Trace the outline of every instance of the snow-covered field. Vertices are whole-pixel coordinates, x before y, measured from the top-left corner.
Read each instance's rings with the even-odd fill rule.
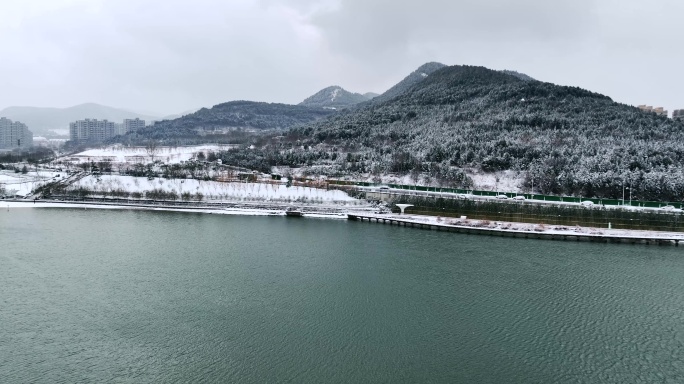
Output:
[[[0,172],[0,187],[5,188],[5,193],[9,195],[11,191],[15,191],[11,195],[25,196],[31,193],[32,190],[51,180],[57,175],[64,176],[64,173],[48,171],[31,171],[25,174],[4,170]]]
[[[231,183],[190,179],[169,179],[157,178],[152,180],[142,177],[107,175],[102,175],[99,180],[92,176],[87,176],[71,185],[69,189],[76,189],[80,187],[86,188],[102,195],[107,195],[113,191],[122,190],[132,193],[137,192],[141,193],[155,190],[162,190],[166,192],[175,192],[179,197],[184,193],[189,193],[195,195],[200,192],[205,200],[242,201],[293,201],[298,200],[313,203],[349,203],[359,201],[352,198],[342,191],[295,186],[287,187],[281,184],[245,183],[235,182]]]
[[[473,181],[473,187],[470,189],[478,190],[493,191],[519,193],[523,192],[520,187],[523,180],[523,176],[519,175],[514,171],[501,171],[503,172],[489,173],[480,173],[476,174],[472,173],[468,173],[468,175]]]
[[[165,163],[172,164],[189,160],[194,157],[200,152],[215,152],[231,149],[232,145],[223,145],[212,144],[208,145],[168,147],[158,147],[153,155],[146,147],[129,147],[121,145],[115,145],[89,150],[57,159],[57,161],[70,161],[75,163],[86,162],[97,162],[108,160],[118,163],[148,163],[154,160],[160,160]]]
[[[57,159],[57,161],[67,161],[75,164],[87,162],[93,162],[110,161],[114,163],[126,163],[131,164],[140,163],[145,164],[150,163],[154,160],[159,160],[167,164],[172,164],[196,158],[198,153],[216,152],[230,149],[235,145],[225,145],[209,144],[207,145],[168,147],[158,147],[153,156],[146,147],[129,147],[121,145],[113,145],[100,148],[87,150],[74,155],[67,156]],[[515,171],[505,171],[493,173],[483,173],[470,170],[466,172],[472,179],[474,186],[470,189],[519,193],[522,180],[522,176]],[[385,175],[377,176],[367,175],[363,176],[358,175],[354,179],[370,182],[389,183],[411,185],[426,185],[431,184],[422,179],[415,181],[408,175],[399,176],[393,175]],[[297,176],[304,169],[282,169],[274,168],[274,172],[282,174],[291,172]]]
[[[473,186],[469,188],[474,190],[497,191],[501,192],[520,193],[524,192],[520,187],[523,181],[523,176],[517,172],[513,171],[503,171],[492,173],[482,173],[467,169],[466,173],[473,181]],[[424,186],[431,184],[433,187],[435,183],[428,183],[423,177],[416,181],[409,174],[400,176],[394,175],[382,175],[378,178],[369,174],[362,176],[353,178],[354,181],[363,181],[372,183],[387,184],[415,185]]]

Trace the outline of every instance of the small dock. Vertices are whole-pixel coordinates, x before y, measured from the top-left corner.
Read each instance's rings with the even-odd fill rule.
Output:
[[[430,230],[490,236],[507,237],[564,241],[585,241],[603,243],[616,243],[635,244],[658,245],[671,245],[678,246],[680,241],[684,240],[684,238],[666,237],[633,236],[625,235],[597,234],[574,232],[563,233],[553,232],[533,231],[479,227],[452,224],[436,223],[425,223],[414,219],[408,218],[389,217],[381,215],[353,214],[348,214],[348,220],[357,221],[364,221]]]

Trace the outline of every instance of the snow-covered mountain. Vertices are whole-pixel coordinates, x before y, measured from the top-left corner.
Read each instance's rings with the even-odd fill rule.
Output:
[[[309,107],[318,107],[336,109],[349,107],[369,100],[372,98],[361,94],[347,91],[339,86],[331,86],[325,88],[301,102],[297,105]]]
[[[467,185],[461,171],[466,169],[487,173],[513,171],[520,174],[522,190],[534,187],[537,192],[601,198],[620,198],[625,187],[641,200],[680,201],[684,190],[684,142],[676,140],[684,129],[684,124],[631,106],[614,102],[609,97],[576,87],[562,86],[534,80],[527,76],[471,66],[449,66],[425,75],[418,71],[411,75],[424,78],[390,98],[385,94],[358,108],[343,110],[326,119],[293,129],[288,136],[304,148],[314,148],[304,153],[287,153],[291,168],[313,163],[330,174],[390,174],[426,177],[442,185]],[[284,160],[274,156],[273,162],[285,164]]]

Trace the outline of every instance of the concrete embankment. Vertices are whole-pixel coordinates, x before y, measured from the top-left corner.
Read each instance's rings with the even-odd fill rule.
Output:
[[[394,215],[382,215],[358,213],[351,213],[347,215],[349,220],[364,221],[424,229],[480,235],[567,241],[586,241],[604,243],[619,243],[657,245],[679,245],[680,241],[684,241],[684,234],[667,232],[645,231],[599,229],[595,228],[534,225],[529,224],[505,222],[473,221],[465,219],[450,222],[438,221],[438,218]]]
[[[73,208],[154,210],[185,212],[249,215],[285,215],[286,209],[294,209],[309,217],[333,217],[346,218],[346,213],[350,211],[349,207],[323,204],[292,204],[237,202],[208,202],[204,203],[196,202],[185,204],[179,203],[159,202],[155,203],[130,201],[131,202],[119,201],[115,202],[107,201],[67,201],[43,199],[44,200],[4,200],[1,204],[6,205],[7,209],[12,208],[34,207],[39,208]],[[355,212],[366,213],[378,210],[371,206],[354,207]]]

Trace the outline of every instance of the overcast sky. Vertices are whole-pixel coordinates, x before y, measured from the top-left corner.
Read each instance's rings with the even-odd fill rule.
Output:
[[[417,1],[383,0],[0,0],[0,108],[17,105],[65,107],[90,102],[166,115],[237,99],[274,102],[297,103],[326,86],[339,85],[353,92],[383,92],[425,62],[436,61],[449,65],[464,64],[517,70],[543,81],[577,86],[608,95],[618,102],[663,106],[670,110],[684,108],[684,0],[427,0]]]

